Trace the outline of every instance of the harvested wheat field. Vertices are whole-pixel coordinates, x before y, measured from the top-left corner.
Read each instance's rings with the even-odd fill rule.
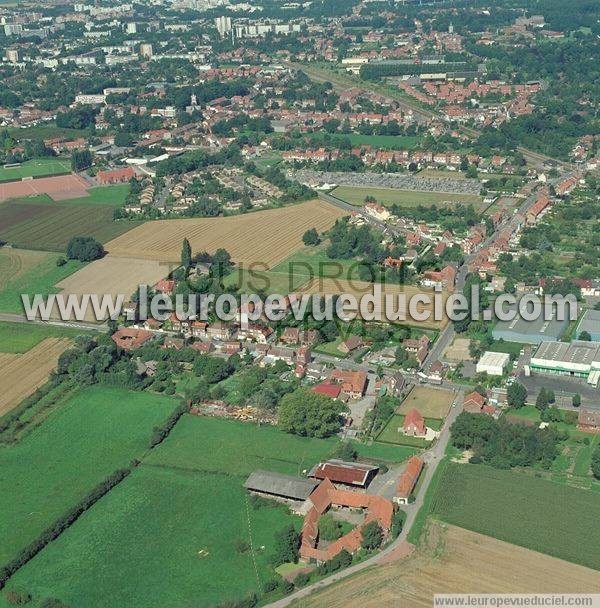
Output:
[[[456,527],[430,521],[422,546],[409,558],[390,564],[369,569],[306,598],[292,603],[293,608],[377,608],[384,606],[431,607],[434,593],[600,593],[600,572],[567,562]]]
[[[410,392],[397,410],[399,414],[405,414],[412,409],[417,409],[424,418],[436,418],[441,419],[445,418],[456,396],[455,392],[444,389],[431,387],[415,386]]]
[[[64,298],[71,294],[79,296],[86,294],[110,295],[114,298],[122,293],[125,302],[131,299],[139,284],[146,284],[151,288],[155,283],[166,276],[174,269],[174,265],[152,260],[148,260],[118,257],[108,255],[101,259],[94,261],[56,284],[57,288],[61,289],[61,294]],[[90,321],[105,320],[95,318],[91,308],[86,315],[85,320]],[[55,311],[53,317],[59,314]]]
[[[18,249],[4,247],[0,249],[0,290],[2,290],[6,284],[31,269],[37,266],[50,255],[44,252]]]
[[[15,407],[24,399],[45,383],[49,374],[56,366],[60,354],[70,346],[71,340],[62,338],[47,338],[24,354],[20,355],[14,355],[0,354],[0,416],[6,413]]]
[[[394,312],[402,313],[404,318],[397,319],[399,323],[427,328],[433,328],[438,329],[444,327],[449,321],[444,311],[441,320],[434,320],[433,307],[434,290],[411,285],[385,284],[377,284],[353,280],[316,278],[301,287],[298,293],[307,294],[351,294],[359,301],[363,296],[372,295],[376,286],[381,288],[381,297],[373,306],[369,306],[368,311],[373,311],[376,316],[375,320],[386,320],[386,316],[390,321],[394,319]],[[430,311],[429,318],[422,321],[417,320],[410,314],[409,307],[410,299],[419,294],[426,295],[431,299],[428,305],[418,304],[416,312]],[[447,291],[440,294],[442,303],[446,302],[448,295]],[[405,302],[398,303],[398,295],[405,295]],[[386,305],[387,296],[391,296],[391,302]]]
[[[168,262],[179,263],[183,239],[189,239],[194,254],[203,251],[213,252],[220,247],[226,249],[236,263],[263,263],[271,267],[303,247],[302,236],[309,229],[315,227],[320,233],[330,228],[336,219],[348,214],[339,208],[318,200],[277,209],[260,211],[231,217],[166,220],[148,222],[106,243],[105,248],[112,256],[138,258]]]

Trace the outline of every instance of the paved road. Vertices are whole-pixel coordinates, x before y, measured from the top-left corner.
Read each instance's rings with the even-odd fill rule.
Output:
[[[268,608],[283,608],[295,601],[307,596],[316,591],[372,566],[377,565],[381,559],[396,550],[401,543],[407,540],[408,535],[423,504],[426,493],[436,470],[444,456],[450,435],[449,430],[452,424],[462,409],[462,394],[458,393],[456,399],[456,407],[452,407],[445,421],[444,425],[436,442],[432,448],[423,453],[422,457],[427,463],[423,474],[424,478],[414,503],[401,507],[406,513],[406,518],[402,532],[393,542],[380,552],[366,560],[330,576],[318,582],[301,589],[290,595],[268,605]]]

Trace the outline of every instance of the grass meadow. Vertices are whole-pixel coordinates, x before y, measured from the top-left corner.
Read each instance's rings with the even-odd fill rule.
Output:
[[[48,325],[34,324],[33,323],[26,325],[20,323],[0,322],[0,352],[5,353],[21,354],[27,352],[45,339],[51,337],[75,337],[87,332],[80,329]]]
[[[41,259],[37,264],[5,282],[0,289],[0,312],[13,313],[23,313],[21,294],[29,294],[32,298],[34,294],[48,295],[60,291],[54,287],[57,283],[78,270],[85,265],[81,262],[70,259],[64,266],[57,266],[56,261],[59,256],[50,254],[46,257]]]
[[[15,445],[0,446],[0,564],[4,564],[113,471],[128,464],[132,459],[143,456],[153,427],[163,422],[176,405],[176,401],[171,398],[113,388],[95,386],[79,391],[56,409],[43,424],[34,429]]]
[[[600,517],[600,504],[597,493],[568,486],[516,471],[496,469],[482,465],[463,465],[449,462],[439,483],[432,505],[432,512],[434,516],[446,522],[508,542],[599,570],[600,566],[600,528],[598,524]]]

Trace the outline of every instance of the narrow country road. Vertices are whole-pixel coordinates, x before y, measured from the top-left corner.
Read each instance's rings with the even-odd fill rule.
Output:
[[[70,328],[103,332],[107,331],[108,327],[107,324],[95,324],[82,322],[62,321],[59,319],[53,319],[46,321],[38,319],[30,322],[24,315],[11,313],[0,313],[0,321],[14,323],[32,323],[40,325],[46,325]]]
[[[401,507],[406,513],[406,518],[403,529],[399,536],[383,550],[362,562],[358,563],[315,583],[301,589],[286,597],[267,605],[267,608],[283,608],[288,606],[293,602],[309,595],[331,584],[344,579],[367,568],[378,565],[381,559],[395,551],[402,542],[406,541],[409,533],[413,526],[419,512],[423,506],[426,494],[436,470],[442,460],[443,460],[450,436],[449,430],[452,424],[462,409],[462,392],[455,395],[455,400],[445,421],[439,436],[433,447],[423,453],[422,456],[426,464],[423,474],[424,478],[414,503]]]

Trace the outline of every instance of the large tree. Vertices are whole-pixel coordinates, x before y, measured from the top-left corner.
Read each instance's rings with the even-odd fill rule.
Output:
[[[507,390],[507,399],[508,405],[515,408],[519,408],[524,406],[526,401],[527,395],[527,391],[525,387],[521,384],[516,382],[509,386]]]
[[[333,435],[340,429],[342,422],[342,413],[346,407],[341,403],[325,396],[317,394],[305,388],[300,388],[295,391],[284,396],[281,400],[278,423],[280,428],[287,432],[303,436],[324,438]]]
[[[186,270],[190,268],[192,257],[192,251],[190,243],[188,239],[184,238],[182,246],[181,259],[181,264]]]

